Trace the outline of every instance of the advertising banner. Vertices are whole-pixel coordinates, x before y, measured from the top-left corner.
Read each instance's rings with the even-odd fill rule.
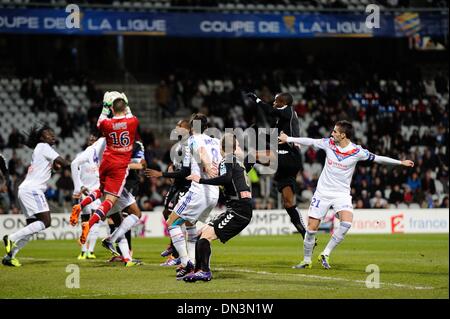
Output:
[[[113,11],[82,9],[78,12],[73,12],[62,9],[15,9],[1,8],[0,13],[0,33],[53,34],[80,35],[110,35],[115,34],[177,37],[264,38],[356,37],[403,37],[415,35],[426,36],[442,36],[448,34],[448,12],[420,12],[380,13],[379,19],[374,19],[370,14],[342,13],[263,14],[215,13],[180,13]]]
[[[402,210],[379,209],[354,210],[354,220],[349,234],[380,234],[409,233],[449,233],[449,211],[445,209],[424,209]],[[240,234],[244,236],[267,235],[281,235],[292,234],[295,230],[285,210],[255,210],[250,224]],[[80,235],[80,226],[74,227],[69,225],[70,214],[52,214],[51,227],[34,237],[38,239],[57,240],[61,239],[76,240]],[[150,212],[144,212],[140,221],[132,230],[134,237],[163,237],[168,235],[165,229],[165,224],[161,210]],[[0,235],[10,234],[20,229],[26,225],[24,215],[0,215]],[[338,227],[339,221],[330,213],[323,222],[320,230],[327,231],[333,230],[331,226]],[[102,223],[100,229],[100,237],[107,236],[109,229],[106,223]],[[210,219],[219,214],[224,210],[215,210],[211,213]],[[302,210],[303,220],[307,222],[307,210]],[[203,223],[198,222],[198,228],[202,227]]]

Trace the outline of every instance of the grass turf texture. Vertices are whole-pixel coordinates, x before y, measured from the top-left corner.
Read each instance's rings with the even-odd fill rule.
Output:
[[[171,298],[175,299],[246,298],[283,298],[449,298],[448,284],[449,280],[448,234],[440,235],[349,235],[334,252],[330,260],[333,269],[325,271],[317,261],[317,256],[329,240],[329,234],[319,234],[319,246],[315,250],[312,269],[300,270],[290,268],[300,262],[301,242],[298,235],[245,237],[241,235],[224,245],[217,241],[213,242],[211,263],[214,279],[210,282],[187,283],[175,280],[175,268],[158,266],[165,260],[158,255],[167,246],[168,238],[133,239],[134,256],[146,264],[126,269],[122,263],[106,263],[111,255],[97,241],[96,254],[98,259],[78,261],[79,247],[75,241],[31,241],[17,256],[23,265],[19,268],[0,266],[0,298]],[[365,282],[367,277],[366,268],[369,264],[376,264],[380,270],[380,289],[367,289]],[[68,264],[80,265],[80,289],[66,289],[66,278],[71,274],[65,271]]]

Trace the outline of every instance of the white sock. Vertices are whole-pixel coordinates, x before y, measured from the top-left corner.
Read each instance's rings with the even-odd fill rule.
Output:
[[[307,230],[305,235],[304,244],[304,261],[308,263],[311,263],[311,258],[313,251],[315,243],[315,236],[317,232],[318,231],[313,231]]]
[[[196,225],[192,225],[194,226],[186,226],[187,246],[187,248],[188,256],[191,261],[195,261],[196,259],[195,258],[196,244],[198,240],[197,228]]]
[[[183,232],[180,226],[169,226],[168,228],[170,236],[171,236],[172,242],[177,251],[179,255],[179,257],[183,266],[186,266],[189,259],[187,251],[187,247],[185,237]]]
[[[340,222],[338,229],[334,232],[327,245],[323,252],[323,254],[329,256],[338,244],[342,242],[346,234],[349,230],[351,227],[352,223],[348,222]]]
[[[20,250],[25,246],[32,237],[31,233],[30,235],[28,235],[15,242],[15,247],[12,249],[11,254],[12,258],[16,258],[15,257]]]
[[[29,235],[32,235],[41,231],[45,230],[45,226],[43,222],[39,220],[37,220],[16,232],[10,235],[9,234],[9,239],[14,242],[16,242]]]
[[[96,223],[90,228],[89,233],[87,239],[87,248],[88,248],[90,252],[94,252],[96,243],[98,237],[99,231],[99,223]]]
[[[87,241],[84,245],[83,243],[81,247],[81,252],[84,253],[87,251]]]
[[[125,236],[122,237],[118,239],[118,245],[124,259],[128,261],[132,259],[129,248],[128,242]]]
[[[110,238],[110,241],[114,243],[115,242],[120,238],[136,224],[139,220],[139,219],[136,215],[132,214],[131,214],[125,218],[120,225],[112,234]]]

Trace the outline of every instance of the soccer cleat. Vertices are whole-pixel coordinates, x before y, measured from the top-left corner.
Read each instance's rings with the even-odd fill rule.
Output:
[[[175,266],[180,264],[181,263],[181,259],[179,258],[174,258],[173,256],[169,256],[167,260],[159,265],[162,266]]]
[[[78,223],[79,216],[81,212],[81,205],[79,204],[77,204],[73,206],[70,218],[70,223],[72,226],[76,226]]]
[[[125,261],[125,267],[130,267],[143,265],[142,261],[141,261],[137,259],[133,259],[131,260]]]
[[[95,252],[87,252],[86,257],[88,259],[96,259],[96,257],[94,253]]]
[[[211,281],[212,277],[212,274],[209,270],[208,272],[202,271],[201,270],[194,273],[191,273],[185,276],[183,279],[186,282],[206,281],[205,282]]]
[[[167,249],[166,249],[162,252],[160,253],[161,257],[167,257],[173,253],[173,250],[171,245],[169,245]]]
[[[14,246],[16,246],[13,244],[15,243],[10,240],[8,235],[5,235],[3,238],[3,240],[5,247],[6,254],[11,257],[11,252]]]
[[[111,252],[113,256],[120,256],[119,252],[116,249],[113,243],[107,238],[106,238],[102,240],[102,246],[107,249]]]
[[[22,265],[17,258],[12,258],[8,256],[5,256],[2,260],[2,264],[6,266],[19,267],[23,266]]]
[[[184,266],[180,265],[176,270],[176,279],[178,280],[182,280],[183,278],[194,270],[194,266],[189,260],[186,266]]]
[[[312,268],[312,264],[311,262],[307,262],[303,261],[297,265],[296,265],[291,268],[296,269],[310,269]]]
[[[321,253],[318,258],[318,262],[321,263],[322,266],[326,269],[330,269],[331,267],[329,261],[329,256],[322,253]]]
[[[85,252],[81,252],[78,256],[77,259],[80,260],[85,260],[87,257]]]
[[[85,244],[89,233],[90,228],[89,223],[90,222],[83,222],[81,225],[82,228],[81,233],[79,240],[79,242],[81,245]]]

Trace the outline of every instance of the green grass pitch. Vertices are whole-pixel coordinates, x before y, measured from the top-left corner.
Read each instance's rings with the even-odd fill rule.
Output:
[[[31,241],[17,256],[23,265],[19,268],[0,266],[0,298],[166,298],[177,299],[232,298],[270,299],[301,298],[449,298],[449,265],[448,234],[438,235],[349,235],[331,257],[332,270],[325,270],[316,262],[316,255],[326,246],[329,234],[319,234],[319,246],[315,249],[313,269],[299,270],[290,268],[300,261],[301,245],[298,235],[245,237],[240,235],[224,245],[217,241],[213,243],[211,264],[214,278],[211,282],[188,283],[176,281],[174,267],[162,267],[158,265],[165,260],[158,255],[166,246],[168,238],[133,239],[134,255],[146,264],[138,267],[126,268],[119,263],[106,263],[110,253],[103,249],[98,240],[96,252],[98,260],[77,261],[79,247],[75,241]],[[80,277],[80,288],[66,288],[66,278],[71,274],[65,271],[69,264],[79,265]],[[366,272],[368,264],[376,264],[380,270],[380,288],[366,288],[366,278],[371,274]]]

